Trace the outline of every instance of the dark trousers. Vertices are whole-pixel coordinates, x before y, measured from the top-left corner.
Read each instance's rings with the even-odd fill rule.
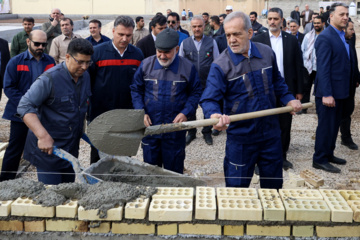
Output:
[[[95,163],[100,160],[100,158],[98,152],[98,151],[95,147],[91,146],[90,160],[90,164],[91,164]]]
[[[57,185],[63,183],[68,183],[75,182],[75,173],[72,166],[63,169],[59,169],[55,171],[51,171],[42,169],[41,168],[37,168],[38,181],[42,182],[45,184],[53,185]]]
[[[333,153],[336,145],[336,141],[337,137],[342,116],[342,113],[344,104],[344,100],[335,99],[335,107],[327,107],[323,105],[321,97],[316,97],[315,100],[316,106],[316,110],[318,117],[318,125],[316,130],[315,151],[313,157],[313,161],[319,164],[323,164],[328,163],[328,160],[333,157]]]
[[[185,133],[181,137],[180,135],[176,138],[171,138],[167,139],[155,138],[151,136],[147,136],[142,139],[142,145],[144,162],[161,167],[163,166],[165,169],[176,172],[181,174],[183,173],[185,156]]]
[[[351,129],[350,131],[351,123],[351,116],[354,110],[355,104],[354,98],[355,96],[355,91],[353,94],[352,92],[348,98],[344,100],[344,104],[342,113],[342,117],[340,125],[341,139],[345,142],[352,140],[351,135]]]
[[[226,187],[249,187],[254,172],[255,164],[259,167],[260,179],[260,184],[261,188],[272,188],[277,189],[282,188],[283,179],[282,178],[282,168],[283,162],[281,156],[281,137],[275,137],[261,142],[250,144],[242,144],[228,137],[226,144],[226,155],[224,161],[224,171]]]
[[[212,126],[205,126],[207,127],[203,127],[202,131],[201,131],[203,135],[210,134],[211,134],[212,128]],[[195,129],[194,127],[193,129],[191,129],[187,131],[189,135],[191,135],[195,136],[197,131],[196,127]],[[188,119],[188,121],[191,121],[196,120],[196,115],[192,116],[191,115]]]
[[[2,171],[0,177],[0,181],[10,180],[11,179],[15,179],[18,169],[21,158],[24,148],[28,132],[28,128],[25,123],[21,122],[11,121],[10,126],[10,133],[9,144],[5,152],[2,165]]]
[[[282,153],[282,158],[283,160],[287,160],[287,152],[289,148],[291,136],[291,135],[292,115],[289,113],[279,114],[279,122],[281,131],[281,135]]]
[[[305,73],[304,71],[305,76],[304,87],[303,97],[301,101],[301,103],[306,103],[310,101],[311,91],[311,89],[316,77],[316,71],[312,71],[309,75],[307,69]],[[307,111],[307,109],[304,110]]]

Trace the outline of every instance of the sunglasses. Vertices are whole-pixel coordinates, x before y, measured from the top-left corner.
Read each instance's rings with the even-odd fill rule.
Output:
[[[168,24],[172,23],[170,24],[176,24],[176,21],[167,21]]]
[[[46,42],[35,42],[31,40],[29,41],[33,42],[35,47],[39,47],[41,44],[44,48],[45,47],[49,44]]]

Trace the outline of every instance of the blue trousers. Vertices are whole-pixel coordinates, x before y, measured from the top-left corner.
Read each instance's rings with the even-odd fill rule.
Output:
[[[75,182],[75,173],[72,166],[63,169],[59,169],[52,171],[46,170],[39,168],[37,168],[38,181],[42,182],[45,184],[53,185],[57,185],[61,183],[68,183]]]
[[[336,146],[336,141],[342,116],[343,105],[345,100],[335,99],[335,107],[327,107],[322,104],[322,98],[316,96],[315,100],[316,104],[316,110],[318,117],[318,125],[316,130],[315,151],[313,158],[313,162],[317,163],[322,164],[328,163],[328,160],[334,156],[334,150]]]
[[[160,138],[156,138],[149,136],[144,137],[142,141],[142,146],[143,152],[144,162],[161,167],[163,166],[165,169],[176,172],[182,174],[184,169],[185,151],[185,134],[181,134],[181,137],[175,138],[164,139]]]
[[[9,144],[5,152],[2,165],[2,171],[0,177],[0,181],[15,179],[18,169],[21,158],[24,148],[28,131],[28,128],[25,123],[21,122],[11,121],[10,126],[10,133]]]
[[[277,189],[282,188],[283,179],[282,178],[282,166],[283,162],[282,157],[282,148],[281,137],[279,136],[267,140],[252,144],[242,144],[228,137],[226,145],[226,155],[224,161],[224,171],[226,187],[249,187],[252,178],[254,173],[255,164],[257,164],[259,168],[260,178],[260,184],[261,188],[272,188]]]

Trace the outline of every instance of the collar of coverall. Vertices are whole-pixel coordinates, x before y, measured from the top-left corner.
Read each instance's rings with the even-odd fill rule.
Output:
[[[177,53],[173,61],[166,69],[172,70],[171,71],[175,74],[177,74],[179,66],[179,57]],[[163,69],[164,67],[160,65],[160,62],[159,64],[157,57],[154,65],[154,70],[156,70]]]
[[[229,54],[235,66],[236,65],[237,65],[244,60],[248,58],[245,57],[241,54],[236,54],[231,51],[230,47],[228,47]],[[262,58],[262,56],[255,45],[250,40],[250,58],[256,57],[258,58]]]

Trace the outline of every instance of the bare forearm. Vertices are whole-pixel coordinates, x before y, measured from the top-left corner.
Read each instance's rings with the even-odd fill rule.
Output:
[[[27,126],[35,135],[38,139],[44,138],[50,135],[48,133],[47,131],[43,126],[40,121],[38,117],[35,113],[28,113],[24,115],[23,120],[24,122]]]

